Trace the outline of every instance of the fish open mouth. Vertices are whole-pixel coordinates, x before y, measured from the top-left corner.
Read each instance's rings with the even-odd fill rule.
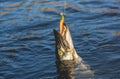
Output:
[[[55,30],[54,28],[54,31],[53,29],[56,43],[56,53],[59,60],[65,60],[63,59],[67,60],[71,59],[69,60],[73,59],[72,54],[70,48],[70,41],[69,40],[72,38],[70,37],[70,39],[68,38],[70,35],[68,33],[69,29],[65,23],[64,22],[64,15],[61,14],[60,25],[60,31]]]
[[[63,13],[59,14],[61,15],[60,24],[60,28],[59,26],[60,30],[58,33],[58,31],[54,29],[55,40],[56,42],[57,47],[61,48],[60,47],[60,46],[65,47],[63,48],[68,47],[68,43],[66,39],[66,34],[67,28],[64,22],[64,17]]]

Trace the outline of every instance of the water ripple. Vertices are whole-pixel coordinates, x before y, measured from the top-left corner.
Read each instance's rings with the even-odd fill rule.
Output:
[[[69,25],[75,46],[79,55],[91,66],[93,70],[96,74],[95,78],[106,79],[119,78],[120,69],[119,64],[120,56],[119,51],[120,45],[120,41],[119,37],[120,35],[119,31],[120,27],[120,11],[119,0],[106,0],[102,1],[94,0],[81,0],[75,1],[73,0],[67,1],[65,5],[63,0],[59,1],[53,0],[54,1],[46,0],[28,0],[24,1],[14,0],[10,1],[4,0],[0,0],[0,55],[0,79],[51,79],[56,78],[57,74],[56,72],[55,57],[55,43],[54,38],[53,29],[58,29],[59,23],[59,17],[60,19],[59,13],[63,11],[63,8],[65,8],[65,22]]]

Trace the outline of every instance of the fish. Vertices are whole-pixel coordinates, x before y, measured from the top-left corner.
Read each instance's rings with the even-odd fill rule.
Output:
[[[55,40],[55,47],[56,63],[57,71],[59,75],[58,75],[57,79],[75,79],[79,78],[77,79],[83,78],[87,79],[90,78],[94,78],[94,72],[92,71],[90,66],[86,64],[83,60],[77,53],[74,47],[74,46],[71,35],[70,30],[68,26],[69,25],[66,25],[64,21],[65,19],[64,14],[62,13],[59,15],[61,16],[60,23],[60,30],[58,31],[54,29],[53,29]]]

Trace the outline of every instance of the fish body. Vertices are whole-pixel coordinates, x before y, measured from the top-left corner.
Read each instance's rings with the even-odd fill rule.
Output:
[[[74,47],[70,31],[68,25],[67,26],[64,22],[64,16],[62,13],[60,21],[60,32],[59,32],[55,30],[54,31],[55,40],[56,44],[56,51],[55,49],[56,53],[55,52],[56,56],[56,64],[59,75],[57,78],[58,79],[77,79],[78,76],[78,79],[82,78],[86,79],[91,78],[93,78],[94,74],[90,67],[86,64],[85,63],[82,59],[77,53]]]

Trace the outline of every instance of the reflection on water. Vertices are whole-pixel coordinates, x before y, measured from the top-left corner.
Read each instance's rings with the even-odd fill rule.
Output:
[[[95,72],[95,78],[98,79],[119,79],[120,77],[120,66],[119,68],[120,62],[119,63],[120,57],[120,37],[119,39],[120,33],[120,26],[120,5],[119,7],[120,1],[118,0],[84,0],[76,1],[72,0],[68,1],[64,5],[64,0],[58,1],[52,0],[54,1],[46,0],[14,0],[10,1],[6,0],[0,0],[0,79],[51,79],[56,78],[58,74],[57,71],[55,63],[54,39],[53,32],[52,30],[58,28],[59,24],[59,12],[63,11],[63,7],[65,7],[66,22],[69,26],[70,27],[74,43],[78,53],[83,59],[88,64],[92,67]]]

